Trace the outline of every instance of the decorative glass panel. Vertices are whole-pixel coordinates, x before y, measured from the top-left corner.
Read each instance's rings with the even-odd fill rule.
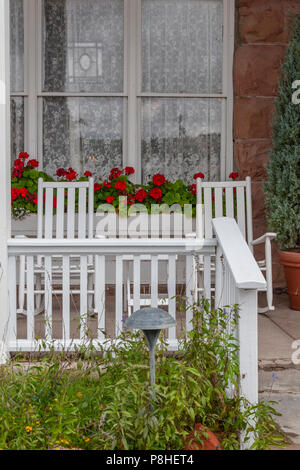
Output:
[[[142,91],[149,92],[222,93],[222,40],[223,6],[222,0],[142,0]]]
[[[24,92],[24,21],[23,4],[23,0],[10,0],[10,63],[11,85],[11,92]]]
[[[56,97],[43,99],[43,154],[44,170],[54,176],[58,168],[62,167],[66,168],[73,167],[81,176],[86,169],[101,177],[107,177],[111,168],[122,165],[122,134],[123,112],[123,98],[71,98]]]
[[[12,97],[11,100],[11,155],[12,163],[18,156],[21,151],[25,151],[24,144],[24,97]]]
[[[123,0],[43,0],[43,92],[123,92],[124,40],[124,9]]]
[[[221,134],[221,99],[179,98],[166,98],[160,99],[148,98],[142,100],[142,159],[143,181],[146,182],[154,173],[162,173],[169,179],[173,181],[180,179],[192,183],[194,174],[200,171],[204,173],[207,181],[220,179],[220,156]]]

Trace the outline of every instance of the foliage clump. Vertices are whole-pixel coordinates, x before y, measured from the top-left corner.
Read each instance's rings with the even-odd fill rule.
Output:
[[[149,383],[149,355],[145,340],[140,333],[123,332],[116,343],[104,345],[101,356],[90,344],[78,350],[75,369],[70,366],[74,359],[67,359],[65,354],[61,357],[54,354],[26,369],[25,365],[13,363],[0,370],[0,449],[50,449],[57,447],[88,449],[152,449],[183,449],[186,438],[196,423],[201,423],[216,433],[224,449],[238,449],[241,431],[248,434],[253,431],[255,436],[253,448],[263,449],[280,441],[272,415],[275,411],[271,408],[270,403],[261,402],[254,407],[238,396],[239,377],[238,348],[234,333],[236,329],[238,313],[237,308],[221,309],[210,311],[208,302],[204,301],[201,306],[193,306],[193,329],[182,339],[177,356],[166,355],[166,344],[162,335],[157,349],[156,382],[156,402],[152,410]],[[195,435],[199,442],[204,437]]]
[[[300,12],[291,20],[291,37],[283,65],[281,70],[282,74],[279,80],[279,87],[278,96],[275,102],[275,112],[273,126],[273,147],[270,151],[270,160],[267,168],[268,180],[265,184],[267,215],[270,229],[277,232],[277,240],[281,249],[300,249],[300,104],[293,103],[292,96],[295,91],[293,84],[300,79]]]

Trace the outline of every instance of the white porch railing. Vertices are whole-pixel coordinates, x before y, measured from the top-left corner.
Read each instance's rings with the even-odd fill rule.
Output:
[[[115,337],[119,335],[123,328],[124,297],[125,293],[123,272],[125,263],[130,263],[127,255],[131,255],[134,309],[140,308],[141,278],[141,264],[147,262],[149,269],[151,305],[156,307],[159,284],[167,284],[169,314],[176,316],[176,288],[179,278],[189,303],[193,303],[193,288],[194,284],[193,257],[196,252],[210,258],[215,252],[215,240],[209,240],[202,243],[194,239],[50,239],[9,239],[8,245],[9,259],[9,302],[8,347],[9,351],[34,351],[41,347],[46,340],[58,347],[70,348],[86,339],[88,312],[88,295],[94,296],[93,314],[97,317],[97,337],[93,339],[95,345],[105,340],[104,332],[106,320],[113,320]],[[18,266],[20,261],[26,265],[25,294],[26,338],[20,339],[17,334],[18,288]],[[45,335],[39,342],[35,329],[35,305],[37,295],[44,295],[44,311]],[[71,337],[70,325],[71,298],[74,294],[79,296],[80,338]],[[63,325],[61,338],[54,338],[53,333],[53,305],[59,295],[61,299],[61,320]],[[114,305],[110,315],[114,317],[107,319],[106,285],[115,285]],[[33,268],[41,255],[44,261],[37,273],[43,276],[40,290],[34,289],[37,270]],[[175,328],[169,331],[169,348],[174,349],[177,345]],[[70,270],[70,257],[77,260],[77,269]],[[54,259],[60,259],[60,267],[58,274],[54,268]],[[92,271],[94,275],[93,287],[89,286],[88,275]],[[94,261],[92,268],[88,263],[88,259],[92,256]],[[168,261],[159,261],[160,256],[164,254]],[[162,263],[167,264],[162,277]],[[185,326],[190,329],[188,317]],[[149,261],[143,261],[148,254]],[[211,273],[206,272],[205,277]]]
[[[195,300],[196,284],[195,258],[200,255],[204,267],[198,275],[198,289],[205,298],[211,299],[212,307],[222,307],[228,305],[239,304],[239,315],[238,336],[240,348],[241,394],[252,403],[257,403],[257,290],[265,286],[264,278],[234,219],[220,218],[213,221],[216,238],[211,240],[189,239],[79,239],[9,239],[8,244],[9,314],[6,327],[7,335],[5,341],[8,351],[35,351],[45,348],[45,343],[58,350],[62,348],[70,350],[86,340],[89,320],[88,305],[88,297],[93,295],[93,313],[96,330],[92,340],[95,347],[104,341],[107,322],[111,322],[114,332],[111,336],[117,337],[123,328],[124,298],[126,291],[124,284],[124,263],[128,263],[128,255],[131,255],[131,262],[134,310],[141,306],[141,286],[143,282],[141,275],[141,265],[148,256],[148,276],[150,288],[148,294],[151,298],[151,305],[156,307],[159,287],[162,283],[167,285],[168,311],[176,319],[176,292],[179,284],[188,303],[192,304]],[[25,327],[21,338],[18,332],[18,265],[21,258],[26,265],[25,294],[26,299],[23,320]],[[71,335],[71,316],[72,296],[78,296],[78,315],[80,319],[80,331],[77,337]],[[35,264],[40,255],[44,258],[40,272],[42,279],[40,290],[35,289]],[[177,346],[177,336],[175,327],[168,331],[169,349],[174,350]],[[44,296],[44,311],[39,315],[35,315],[36,295]],[[37,316],[44,322],[44,333],[39,338],[36,330]],[[183,325],[188,331],[191,327],[191,315],[192,309],[188,309]],[[107,285],[114,285],[114,294],[110,299],[109,307],[107,300]],[[70,257],[78,259],[77,269],[71,272],[70,267]],[[54,334],[54,323],[59,320],[61,324],[61,333]],[[61,264],[57,274],[54,268],[54,257],[58,258]],[[89,273],[94,273],[93,287],[88,283]],[[214,273],[210,269],[212,257],[216,257]],[[167,268],[162,266],[162,254],[166,260]],[[92,267],[87,260],[92,257],[94,261]],[[203,284],[199,290],[199,278]]]

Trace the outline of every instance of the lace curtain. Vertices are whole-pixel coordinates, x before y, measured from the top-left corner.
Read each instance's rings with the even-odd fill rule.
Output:
[[[122,142],[123,134],[122,130],[123,114],[122,98],[93,98],[55,97],[43,99],[43,141],[44,168],[50,175],[55,175],[57,169],[61,167],[72,167],[82,175],[85,170],[89,170],[101,177],[107,177],[110,167],[122,166]]]
[[[144,182],[156,172],[162,172],[171,180],[182,178],[187,182],[192,182],[193,173],[201,170],[209,180],[218,180],[220,176],[221,114],[221,100],[206,98],[180,98],[180,93],[206,94],[221,93],[222,89],[222,21],[223,17],[221,0],[142,0],[142,91],[150,93],[178,93],[178,98],[147,98],[142,100],[142,169]]]
[[[123,77],[124,59],[123,55],[124,43],[124,23],[123,0],[43,0],[43,91],[56,92],[123,92]]]
[[[23,0],[10,0],[10,83],[11,91],[15,93],[22,92],[24,91],[24,23]],[[13,96],[11,99],[11,158],[12,162],[16,159],[19,153],[24,150],[24,98],[20,96]]]
[[[11,114],[11,157],[12,163],[16,159],[20,152],[24,151],[24,98],[22,97],[15,96],[11,98],[11,110],[10,108]]]
[[[43,0],[43,91],[52,92],[93,92],[106,93],[123,92],[124,48],[124,21],[123,0]],[[43,99],[43,161],[45,170],[53,176],[59,167],[72,167],[82,174],[85,169],[100,177],[106,177],[111,167],[122,165],[123,111],[123,98],[95,98],[53,97]]]
[[[10,0],[10,74],[11,80],[10,85],[13,92],[24,92],[24,23],[23,0]]]
[[[142,164],[143,180],[147,181],[154,173],[164,173],[172,182],[180,178],[187,182],[193,183],[193,175],[198,171],[202,171],[205,175],[207,180],[220,180],[220,146],[221,124],[221,102],[217,99],[185,98],[168,98],[158,99],[150,98],[142,100]]]
[[[142,88],[143,92],[178,93],[222,93],[222,42],[223,4],[222,0],[142,0]]]

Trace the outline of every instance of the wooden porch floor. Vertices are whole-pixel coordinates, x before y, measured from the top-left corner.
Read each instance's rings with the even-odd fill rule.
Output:
[[[112,285],[106,285],[105,318],[105,337],[110,338],[115,337],[115,287]],[[53,296],[52,305],[52,317],[53,339],[61,339],[63,336],[63,323],[62,316],[61,295]],[[80,298],[79,294],[71,295],[70,302],[71,313],[70,318],[70,331],[72,339],[80,339]],[[45,339],[45,319],[43,311],[42,313],[35,315],[35,325],[34,327],[36,339]],[[27,339],[27,317],[23,314],[18,314],[17,319],[17,339]],[[98,314],[92,315],[88,314],[88,338],[93,339],[97,337]],[[177,324],[176,331],[178,339],[185,326],[185,313],[178,307],[176,313]],[[181,285],[176,285],[176,293],[178,296],[183,295],[185,286]],[[141,286],[141,293],[149,293],[149,286]],[[125,306],[123,300],[123,317],[125,323],[127,316]],[[159,285],[159,292],[166,292],[166,286]],[[162,308],[167,309],[164,305]]]

